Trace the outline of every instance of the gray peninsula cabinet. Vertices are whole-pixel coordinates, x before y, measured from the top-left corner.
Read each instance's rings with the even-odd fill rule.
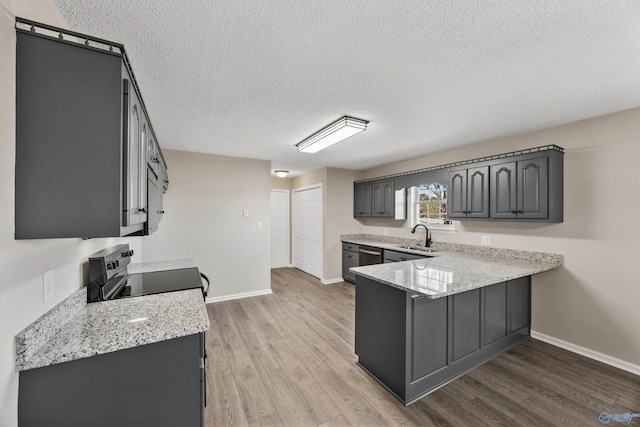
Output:
[[[15,239],[115,237],[148,234],[156,230],[161,217],[163,180],[166,180],[166,165],[123,45],[22,19],[16,18],[16,116]]]
[[[530,276],[517,279],[434,299],[387,285],[357,274],[356,279],[355,314],[355,351],[360,366],[404,404],[408,405],[528,338],[530,333]]]
[[[489,166],[483,166],[474,168],[455,170],[449,172],[448,188],[447,203],[448,201],[447,214],[448,218],[489,218]]]

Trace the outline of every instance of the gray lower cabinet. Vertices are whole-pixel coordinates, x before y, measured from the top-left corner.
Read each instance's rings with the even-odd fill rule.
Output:
[[[360,183],[358,184],[354,184],[354,217],[370,217],[371,215],[372,202],[371,201],[371,184],[367,183]]]
[[[20,372],[19,377],[18,426],[156,426],[203,426],[206,397],[204,334],[200,333],[132,348]]]
[[[492,190],[493,199],[491,205],[491,214],[492,218],[513,219],[547,219],[549,215],[548,194],[549,190],[548,175],[548,157],[540,157],[531,159],[501,163],[491,166]]]
[[[456,219],[463,218],[489,218],[489,166],[483,166],[474,168],[454,170],[449,172],[449,179],[447,191],[447,217]]]
[[[355,274],[349,271],[350,268],[359,266],[359,245],[348,243],[343,242],[342,255],[342,276],[344,280],[355,284]]]
[[[528,338],[530,334],[530,276],[436,299],[413,295],[405,291],[356,275],[355,349],[359,365],[406,405],[417,400]]]
[[[145,230],[154,229],[145,225],[148,218],[148,167],[158,178],[160,166],[166,167],[127,58],[120,46],[114,43],[112,51],[99,48],[48,35],[36,25],[34,31],[16,28],[16,104],[15,239],[114,237],[145,234]]]
[[[383,256],[384,258],[384,263],[399,262],[412,260],[421,259],[428,257],[428,255],[421,255],[402,252],[399,251],[387,250],[385,248]]]

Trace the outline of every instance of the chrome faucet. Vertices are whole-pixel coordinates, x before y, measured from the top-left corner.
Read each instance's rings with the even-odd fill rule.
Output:
[[[426,225],[425,225],[421,223],[413,227],[411,233],[415,233],[417,228],[420,226],[424,227],[426,232],[425,247],[430,247],[430,246],[432,242],[429,231]]]

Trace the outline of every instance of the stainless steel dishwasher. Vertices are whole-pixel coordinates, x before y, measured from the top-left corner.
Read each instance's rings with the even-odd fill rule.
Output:
[[[383,263],[383,256],[382,254],[383,250],[379,248],[365,246],[359,245],[359,266],[363,266]]]

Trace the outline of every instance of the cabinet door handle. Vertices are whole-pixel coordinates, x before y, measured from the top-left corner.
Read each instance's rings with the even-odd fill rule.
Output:
[[[517,211],[514,210],[510,213],[514,214],[517,214]]]
[[[518,210],[518,213],[525,213],[521,210]]]
[[[147,211],[146,208],[141,208],[137,211],[144,213],[148,212]]]
[[[400,257],[401,261],[405,261],[408,259],[405,257],[401,257],[401,259]]]
[[[166,212],[163,210],[157,212],[160,214],[164,214]]]
[[[418,294],[412,294],[411,296],[412,300],[415,300],[420,299],[424,297],[424,295]]]

